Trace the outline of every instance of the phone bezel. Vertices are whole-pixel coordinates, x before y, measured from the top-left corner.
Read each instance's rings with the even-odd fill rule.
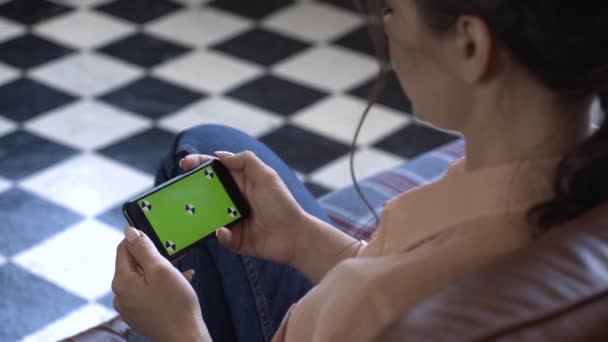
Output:
[[[205,236],[188,246],[173,255],[169,255],[157,234],[138,204],[140,200],[186,178],[211,165],[214,170],[216,175],[224,187],[230,198],[231,198],[241,215],[238,219],[237,219],[225,227],[228,228],[241,221],[249,215],[250,209],[242,194],[228,170],[218,159],[214,158],[192,170],[174,178],[147,191],[138,195],[124,203],[123,208],[123,214],[130,225],[143,231],[153,242],[161,254],[169,260],[173,260],[183,255],[195,246],[215,236],[215,234],[209,234]]]

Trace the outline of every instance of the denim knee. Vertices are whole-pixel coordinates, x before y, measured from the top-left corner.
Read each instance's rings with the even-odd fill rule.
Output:
[[[211,124],[203,124],[195,126],[183,131],[176,136],[173,141],[168,152],[160,162],[156,175],[155,183],[158,184],[173,178],[182,173],[182,171],[179,167],[179,161],[186,156],[190,154],[211,154],[217,150],[222,150],[227,148],[226,146],[231,145],[236,141],[241,141],[253,138],[247,134],[237,129],[223,125]]]
[[[225,145],[233,142],[236,140],[241,141],[245,139],[249,140],[254,138],[239,129],[223,125],[213,124],[203,124],[201,125],[194,126],[182,132],[178,138],[179,142],[176,146],[178,148],[182,147],[186,149],[191,148],[201,151],[202,153],[209,152],[208,147],[220,145]]]
[[[178,134],[173,140],[168,151],[160,161],[155,176],[155,185],[163,183],[179,175],[182,171],[179,167],[179,161],[188,154],[197,153],[193,148],[187,146],[184,148],[180,142],[183,135],[189,131],[189,129]]]

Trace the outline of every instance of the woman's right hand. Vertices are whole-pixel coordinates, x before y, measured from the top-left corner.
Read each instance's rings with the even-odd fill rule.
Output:
[[[293,197],[282,180],[274,170],[263,162],[253,152],[248,151],[236,154],[228,152],[215,152],[219,159],[231,173],[235,181],[251,208],[250,216],[229,229],[221,228],[216,233],[221,244],[240,254],[250,255],[260,258],[284,264],[291,264],[295,256],[298,235],[303,230],[299,227],[305,224],[306,214]],[[180,162],[180,166],[186,171],[190,171],[213,157],[205,155],[189,155]]]

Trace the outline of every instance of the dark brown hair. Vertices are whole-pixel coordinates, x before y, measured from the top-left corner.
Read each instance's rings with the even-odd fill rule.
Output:
[[[496,38],[516,60],[540,80],[544,85],[565,97],[576,99],[599,96],[602,108],[608,112],[608,2],[600,0],[567,1],[563,0],[414,0],[430,29],[437,34],[448,32],[459,17],[465,15],[477,16],[484,20]],[[563,157],[556,168],[553,183],[554,198],[530,208],[528,217],[542,232],[580,215],[608,199],[608,118],[597,131]],[[388,55],[386,38],[382,29],[383,0],[367,0],[364,10],[369,13],[371,34],[382,68],[361,121],[360,127],[372,105],[380,95],[386,81]],[[353,143],[353,151],[356,141],[358,130]]]

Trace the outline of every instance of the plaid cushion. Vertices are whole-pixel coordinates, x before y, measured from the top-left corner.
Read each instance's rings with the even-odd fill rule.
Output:
[[[453,161],[464,155],[464,140],[459,140],[415,158],[400,166],[374,175],[359,182],[361,190],[378,215],[382,212],[385,201],[392,199],[404,192],[436,180],[442,176]],[[359,196],[353,186],[345,188],[328,194],[320,198],[320,203],[338,228],[350,235],[358,239],[368,240],[376,228],[376,220]]]

